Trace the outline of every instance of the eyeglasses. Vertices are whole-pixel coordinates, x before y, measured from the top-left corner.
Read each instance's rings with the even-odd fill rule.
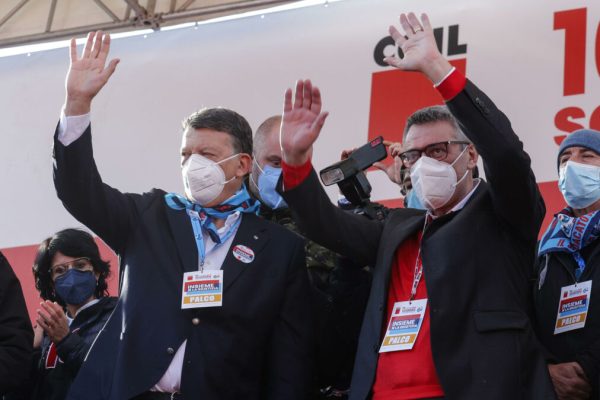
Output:
[[[431,144],[422,149],[415,149],[409,150],[398,155],[402,162],[405,167],[409,168],[424,154],[428,157],[432,158],[436,160],[441,161],[445,160],[448,154],[448,144],[456,144],[467,145],[471,143],[464,141],[446,141]]]
[[[89,271],[94,269],[89,258],[85,257],[81,257],[65,263],[55,265],[50,268],[49,272],[54,279],[66,273],[70,269],[75,269],[81,271]]]

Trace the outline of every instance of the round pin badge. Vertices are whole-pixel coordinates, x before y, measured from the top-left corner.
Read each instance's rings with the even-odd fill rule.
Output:
[[[254,251],[251,249],[243,245],[237,245],[233,247],[233,254],[236,259],[244,263],[249,263],[253,261],[255,256]]]

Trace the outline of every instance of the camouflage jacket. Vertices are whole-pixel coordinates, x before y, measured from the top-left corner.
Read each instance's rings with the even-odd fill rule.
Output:
[[[306,240],[305,250],[306,252],[306,264],[308,268],[313,269],[321,270],[325,273],[330,271],[338,265],[338,254],[310,240]],[[283,226],[292,231],[305,238],[304,234],[300,230],[293,218],[291,211],[287,208],[273,210],[261,205],[259,215],[267,220],[271,221]]]

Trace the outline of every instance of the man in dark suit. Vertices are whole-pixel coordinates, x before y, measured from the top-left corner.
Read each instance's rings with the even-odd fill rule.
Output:
[[[391,212],[382,224],[341,212],[332,205],[319,184],[310,162],[313,146],[328,114],[322,113],[320,92],[307,81],[298,81],[293,105],[291,89],[286,92],[281,137],[283,153],[283,175],[281,191],[285,200],[295,212],[308,237],[362,264],[375,265],[373,282],[361,333],[350,392],[350,399],[423,399],[427,398],[470,399],[543,399],[555,397],[543,357],[530,323],[530,274],[537,234],[545,209],[530,166],[530,160],[509,122],[488,97],[449,64],[438,51],[427,15],[419,20],[413,13],[399,17],[405,34],[390,26],[391,34],[404,53],[404,58],[387,57],[388,64],[404,70],[420,71],[432,81],[446,102],[446,107],[437,106],[418,111],[407,122],[401,157],[404,166],[410,169],[412,188],[429,210],[400,209]],[[479,153],[482,157],[488,182],[472,179]]]
[[[0,251],[0,397],[19,386],[28,376],[32,361],[33,347],[33,333],[20,283],[4,255]]]
[[[89,36],[81,58],[77,54],[75,42],[71,42],[71,64],[67,79],[67,98],[54,143],[54,179],[58,195],[69,212],[95,232],[120,256],[121,294],[115,311],[93,345],[68,395],[69,399],[277,399],[305,399],[310,381],[310,315],[307,302],[308,282],[304,265],[304,241],[281,227],[258,218],[255,214],[258,205],[248,195],[242,180],[251,168],[251,129],[244,118],[231,110],[217,108],[200,110],[184,121],[181,157],[185,196],[156,189],[144,194],[124,194],[102,182],[93,159],[89,115],[92,99],[106,83],[119,61],[114,59],[106,66],[110,37],[98,32]]]

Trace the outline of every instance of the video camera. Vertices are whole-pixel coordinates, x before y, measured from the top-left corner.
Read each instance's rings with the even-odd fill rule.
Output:
[[[383,137],[379,136],[351,153],[348,158],[335,163],[321,170],[320,175],[322,181],[325,186],[329,186],[337,183],[343,195],[354,205],[359,207],[364,206],[370,202],[370,196],[372,188],[364,172],[368,168],[374,163],[387,157],[387,150],[384,144]]]

